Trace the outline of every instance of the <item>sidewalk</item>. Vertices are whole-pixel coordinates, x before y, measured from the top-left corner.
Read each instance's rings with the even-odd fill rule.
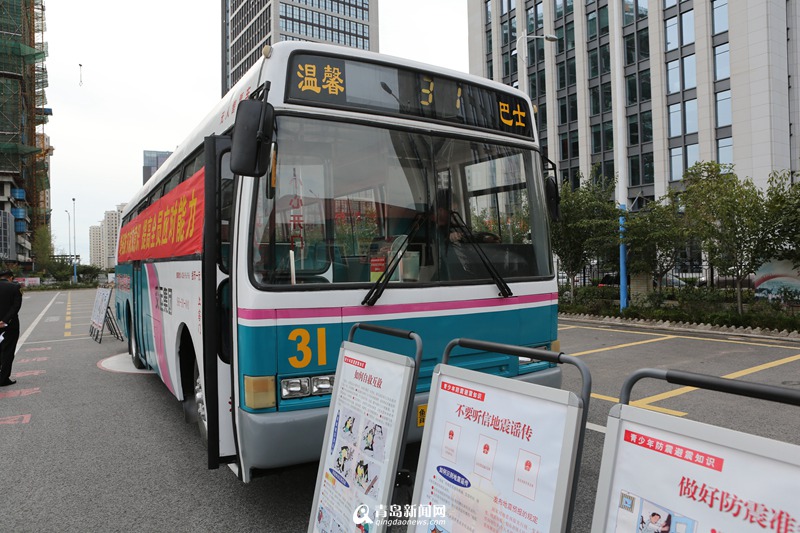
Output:
[[[734,335],[742,337],[780,339],[791,341],[800,342],[800,332],[783,330],[781,331],[768,329],[745,327],[721,326],[701,323],[675,322],[664,320],[630,319],[619,317],[602,316],[587,314],[581,314],[559,313],[559,319],[564,319],[603,324],[614,324],[651,329],[661,329],[671,331],[714,333],[722,335]]]

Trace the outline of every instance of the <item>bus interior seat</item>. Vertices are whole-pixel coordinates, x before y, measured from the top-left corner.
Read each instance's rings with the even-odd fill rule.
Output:
[[[361,255],[354,255],[352,256],[344,256],[344,260],[347,267],[347,281],[352,282],[365,282],[369,280],[368,261],[367,256]]]
[[[308,256],[312,261],[312,266],[305,268],[316,271],[324,271],[328,269],[329,265],[333,267],[333,282],[340,282],[349,281],[348,276],[349,265],[345,261],[342,251],[341,246],[324,242],[317,242],[312,245]]]
[[[535,261],[533,248],[527,244],[483,243],[479,246],[502,277],[520,275],[525,276],[538,275]],[[488,276],[486,268],[471,245],[466,243],[461,243],[457,252],[455,247],[450,247],[446,257],[450,279],[455,280],[482,278]]]

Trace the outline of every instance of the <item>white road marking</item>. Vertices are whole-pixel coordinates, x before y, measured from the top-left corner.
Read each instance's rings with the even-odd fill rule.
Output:
[[[53,304],[55,300],[61,293],[57,292],[53,297],[49,303],[26,330],[22,336],[19,339],[15,353],[18,353],[21,346],[24,345],[28,337],[33,331],[49,309]]]

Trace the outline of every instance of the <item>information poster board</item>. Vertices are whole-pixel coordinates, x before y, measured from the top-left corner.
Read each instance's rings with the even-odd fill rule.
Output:
[[[749,532],[800,533],[800,447],[794,445],[625,405],[616,405],[609,416],[593,521],[593,531],[620,533],[745,533]]]
[[[443,506],[445,517],[418,522],[410,531],[451,533],[467,531],[491,533],[547,532],[564,531],[570,501],[582,410],[575,393],[439,364],[434,373],[420,459],[412,502],[421,508]]]
[[[110,288],[98,288],[94,304],[91,320],[91,326],[95,329],[101,331],[103,330],[106,314],[106,309],[108,308],[112,289]]]
[[[385,512],[390,505],[400,452],[415,364],[412,358],[344,341],[339,354],[334,387],[328,416],[308,532],[386,531]]]

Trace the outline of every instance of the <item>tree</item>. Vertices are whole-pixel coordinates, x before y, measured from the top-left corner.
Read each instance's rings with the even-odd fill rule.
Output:
[[[80,264],[77,268],[78,277],[81,282],[87,283],[96,281],[101,269],[97,266],[90,264],[86,265]]]
[[[772,225],[767,216],[765,194],[757,188],[750,179],[740,180],[733,171],[733,167],[712,162],[697,163],[685,173],[686,192],[682,195],[690,230],[702,243],[711,264],[721,273],[735,280],[737,296],[737,307],[739,314],[743,314],[742,297],[742,282],[748,275],[753,274],[764,263],[769,260],[774,248],[772,244]]]
[[[591,257],[599,255],[607,255],[609,249],[618,244],[618,222],[619,212],[611,199],[613,194],[614,186],[613,180],[589,180],[584,181],[581,187],[574,190],[567,186],[561,191],[560,218],[551,224],[551,239],[554,252],[559,257],[562,270],[567,274],[571,288],[571,294],[574,295],[574,279],[588,263]]]
[[[69,262],[65,260],[59,261],[51,261],[47,268],[47,272],[57,281],[62,282],[69,281],[73,274],[73,267]]]
[[[774,229],[773,233],[775,240],[776,259],[792,261],[794,268],[800,269],[800,183],[791,184],[792,173],[788,171],[772,172],[769,181],[767,193],[767,217],[774,222]]]
[[[48,270],[52,262],[53,248],[51,232],[49,228],[46,224],[38,227],[34,233],[31,254],[35,260],[34,268],[44,272]]]
[[[672,192],[658,200],[648,203],[644,209],[629,214],[626,220],[624,238],[628,248],[628,269],[633,273],[652,274],[657,281],[659,292],[664,277],[674,269],[680,254],[685,248],[688,237],[687,227],[675,193]]]

